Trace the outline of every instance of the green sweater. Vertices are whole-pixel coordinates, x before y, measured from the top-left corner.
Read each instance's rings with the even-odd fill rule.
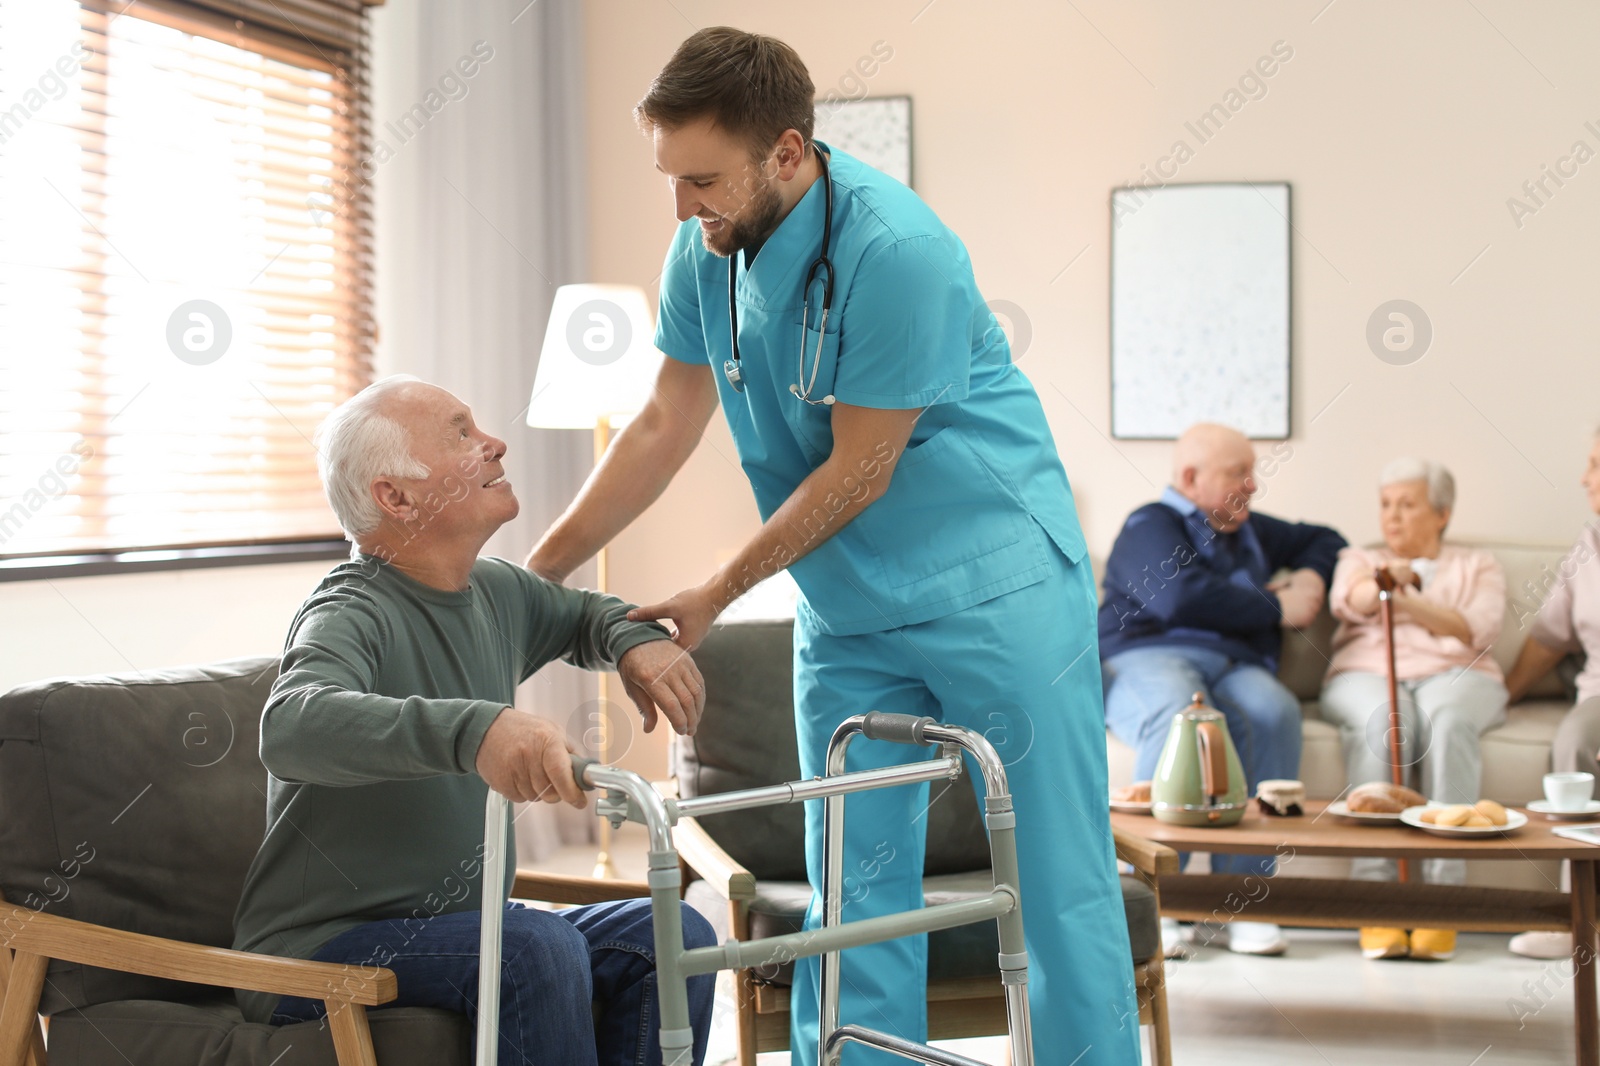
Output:
[[[605,669],[638,644],[668,637],[660,625],[626,621],[627,604],[616,598],[555,585],[506,560],[484,557],[474,565],[467,590],[452,592],[427,587],[371,556],[363,555],[332,570],[300,609],[289,631],[278,678],[262,715],[259,750],[268,775],[266,835],[248,872],[235,919],[234,948],[299,958],[311,957],[326,941],[360,924],[383,919],[425,919],[438,914],[479,910],[487,786],[475,771],[476,752],[493,719],[513,701],[515,687],[557,657],[585,669]],[[237,998],[248,1021],[266,1022],[278,996],[240,991]],[[381,966],[398,943],[378,948],[371,964]],[[502,896],[509,896],[516,862],[508,860]],[[508,826],[505,855],[515,857],[514,838]]]

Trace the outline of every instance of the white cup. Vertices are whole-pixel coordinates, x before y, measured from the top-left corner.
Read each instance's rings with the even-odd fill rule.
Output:
[[[1554,811],[1577,811],[1585,809],[1592,798],[1594,787],[1594,775],[1586,772],[1547,773],[1543,779],[1545,797]]]

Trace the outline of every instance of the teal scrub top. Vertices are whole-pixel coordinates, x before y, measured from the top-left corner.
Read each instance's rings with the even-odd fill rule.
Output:
[[[879,631],[939,618],[1044,579],[1050,571],[1050,542],[1076,564],[1086,552],[1070,489],[1036,392],[1011,359],[1008,341],[978,291],[965,246],[912,190],[849,155],[829,150],[835,204],[830,255],[835,271],[835,290],[811,397],[878,409],[924,408],[885,494],[840,530],[836,515],[850,498],[860,499],[891,453],[887,444],[841,476],[839,485],[802,524],[811,552],[789,567],[819,628],[837,636]],[[656,345],[675,360],[712,367],[721,405],[765,521],[832,452],[831,407],[807,404],[789,391],[801,379],[802,289],[807,270],[820,251],[825,193],[818,179],[758,251],[753,264],[734,256],[743,391],[734,390],[722,368],[731,353],[728,262],[703,248],[695,218],[679,225],[662,273]],[[816,284],[804,341],[804,380],[810,381],[818,336],[822,285]],[[758,580],[791,562],[783,557],[766,561],[744,580]]]

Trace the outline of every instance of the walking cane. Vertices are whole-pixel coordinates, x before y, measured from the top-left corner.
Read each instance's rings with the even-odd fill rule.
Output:
[[[1392,783],[1398,786],[1405,786],[1401,738],[1402,721],[1399,709],[1393,608],[1392,600],[1398,583],[1387,568],[1381,566],[1375,569],[1374,577],[1377,585],[1382,619],[1386,641],[1386,656],[1389,702],[1389,749]],[[1409,860],[1401,859],[1397,861],[1399,882],[1409,882]],[[1420,590],[1420,579],[1413,573],[1411,583]]]

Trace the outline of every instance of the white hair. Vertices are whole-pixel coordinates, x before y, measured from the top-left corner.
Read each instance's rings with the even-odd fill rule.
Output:
[[[399,387],[420,381],[415,376],[400,374],[380,379],[335,408],[322,423],[315,436],[319,473],[329,502],[346,537],[353,542],[378,528],[383,516],[371,494],[371,481],[381,477],[426,478],[431,470],[412,456],[407,427],[380,412],[384,399]]]
[[[1407,457],[1393,460],[1384,467],[1380,475],[1380,488],[1399,482],[1422,481],[1426,484],[1429,504],[1435,511],[1442,512],[1452,509],[1455,501],[1455,481],[1449,470],[1439,463],[1428,460]]]

